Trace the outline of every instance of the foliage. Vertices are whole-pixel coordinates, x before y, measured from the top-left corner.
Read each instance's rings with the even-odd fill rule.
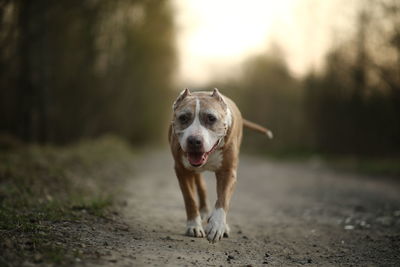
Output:
[[[311,152],[333,154],[344,154],[362,156],[398,156],[400,149],[400,17],[400,5],[398,1],[386,0],[384,1],[370,1],[370,5],[361,5],[352,26],[356,30],[348,39],[332,47],[326,58],[325,68],[317,72],[312,70],[305,78],[296,78],[292,76],[285,63],[285,55],[275,46],[267,52],[248,59],[243,65],[241,75],[221,81],[213,81],[213,85],[220,86],[223,92],[231,96],[239,105],[244,117],[266,126],[274,132],[275,137],[271,142],[259,135],[246,132],[244,138],[245,148],[263,153],[267,151],[277,154],[307,154]]]
[[[307,132],[306,121],[303,110],[303,93],[301,82],[292,76],[285,62],[283,54],[277,46],[270,52],[248,58],[243,64],[241,73],[233,78],[229,78],[223,81],[213,81],[211,84],[220,88],[222,92],[232,98],[238,106],[244,118],[265,126],[271,130],[274,134],[275,138],[270,141],[267,137],[245,129],[243,141],[244,149],[263,153],[266,151],[277,153],[303,150],[307,150]]]
[[[24,141],[64,143],[76,140],[82,137],[91,137],[110,132],[126,137],[134,143],[158,140],[165,118],[159,115],[165,113],[171,89],[175,65],[174,30],[171,7],[168,1],[143,0],[81,1],[13,1],[1,0],[0,5],[0,132],[18,136]]]
[[[334,48],[328,55],[325,70],[321,75],[310,74],[304,81],[306,106],[306,114],[312,126],[314,145],[321,152],[346,153],[362,155],[396,155],[400,149],[400,42],[394,41],[400,38],[400,19],[399,21],[400,3],[395,1],[371,1],[371,5],[360,10],[355,24],[356,34],[346,42]]]

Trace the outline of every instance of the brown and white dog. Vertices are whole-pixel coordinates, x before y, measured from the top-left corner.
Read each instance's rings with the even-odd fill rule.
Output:
[[[184,199],[187,217],[187,235],[197,237],[206,237],[211,242],[215,242],[229,235],[230,230],[226,220],[229,204],[236,182],[236,172],[238,165],[238,157],[242,136],[243,125],[267,135],[272,139],[272,133],[263,127],[243,119],[239,110],[233,101],[219,93],[218,88],[211,92],[191,92],[185,88],[173,104],[173,118],[169,130],[169,141],[173,157],[175,161],[175,170]],[[215,171],[217,186],[217,199],[215,207],[210,216],[206,194],[206,187],[200,172],[207,171]],[[202,225],[202,219],[209,219],[204,231]],[[196,188],[199,200],[199,205],[197,205],[195,198]]]

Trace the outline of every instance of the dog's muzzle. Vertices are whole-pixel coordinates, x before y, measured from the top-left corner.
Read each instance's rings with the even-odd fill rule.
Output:
[[[187,158],[190,164],[194,167],[199,167],[203,166],[207,162],[209,155],[213,153],[218,147],[218,146],[220,143],[221,139],[219,139],[214,145],[209,152],[200,152],[196,151],[192,152],[186,152],[185,155]]]

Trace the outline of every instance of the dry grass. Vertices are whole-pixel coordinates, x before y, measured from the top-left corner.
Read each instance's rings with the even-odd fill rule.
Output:
[[[10,151],[0,152],[0,250],[4,251],[0,255],[0,266],[15,266],[25,262],[39,262],[65,264],[76,256],[77,251],[62,242],[54,225],[64,222],[74,222],[95,220],[101,217],[107,217],[107,208],[112,203],[114,194],[120,189],[119,184],[132,169],[133,154],[126,143],[114,137],[104,137],[93,141],[86,141],[68,147],[36,146],[22,147]]]

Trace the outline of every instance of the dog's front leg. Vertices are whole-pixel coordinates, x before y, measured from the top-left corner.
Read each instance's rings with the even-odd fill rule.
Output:
[[[179,183],[183,196],[186,210],[187,218],[187,224],[186,235],[196,237],[206,237],[201,223],[201,219],[198,208],[196,204],[195,197],[195,178],[194,173],[184,170],[177,168],[175,168],[176,173]]]
[[[229,207],[230,200],[234,190],[236,182],[236,168],[231,168],[233,169],[217,171],[216,173],[217,185],[217,199],[214,210],[211,215],[208,221],[208,224],[206,228],[207,239],[211,242],[215,242],[219,240],[224,236],[228,237],[230,229],[226,221],[226,215],[228,211]]]
[[[202,220],[207,219],[208,219],[209,211],[207,197],[206,189],[206,185],[202,176],[200,173],[196,173],[195,176],[195,180],[198,196],[199,201],[199,205],[200,215]]]

